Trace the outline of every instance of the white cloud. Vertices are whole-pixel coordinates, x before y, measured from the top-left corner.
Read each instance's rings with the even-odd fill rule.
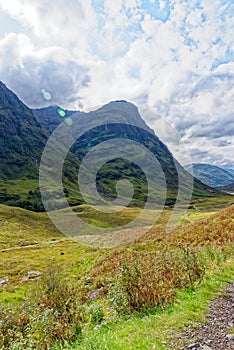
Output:
[[[32,107],[54,104],[69,105],[78,108],[82,102],[79,93],[81,88],[87,86],[89,79],[86,68],[80,66],[78,62],[62,47],[51,47],[40,50],[36,50],[31,41],[28,37],[22,34],[16,34],[10,33],[0,43],[1,60],[0,65],[0,73],[1,79],[7,83],[8,87],[15,91],[26,104]],[[43,97],[42,91],[49,91],[52,99],[48,102]]]

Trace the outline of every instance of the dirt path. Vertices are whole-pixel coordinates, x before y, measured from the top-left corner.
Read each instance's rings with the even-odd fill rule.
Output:
[[[18,250],[24,249],[28,249],[33,248],[40,247],[44,245],[55,244],[65,241],[69,240],[67,239],[59,239],[61,240],[57,240],[51,241],[38,243],[22,246],[18,246],[2,249],[1,248],[0,253],[3,252]]]
[[[187,349],[194,350],[198,349],[209,350],[234,350],[234,284],[229,284],[225,289],[223,294],[212,301],[207,315],[206,322],[202,323],[198,323],[194,326],[187,327],[185,331],[176,342],[172,343],[170,349]],[[183,344],[182,346],[178,344]]]

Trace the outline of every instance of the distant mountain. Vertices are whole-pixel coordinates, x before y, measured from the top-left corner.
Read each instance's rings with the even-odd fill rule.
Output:
[[[232,183],[226,186],[221,187],[220,190],[225,191],[223,192],[234,193],[234,183]]]
[[[228,168],[223,168],[224,170],[232,174],[233,176],[234,174],[234,169]]]
[[[174,158],[172,154],[148,126],[141,117],[136,106],[125,101],[119,101],[111,102],[95,111],[87,113],[68,111],[56,106],[34,110],[33,111],[23,104],[15,94],[4,85],[0,82],[0,203],[20,206],[33,210],[43,210],[38,185],[38,172],[42,153],[50,134],[64,121],[69,122],[67,126],[76,141],[72,146],[64,162],[63,175],[64,192],[73,206],[84,202],[77,183],[77,175],[80,163],[86,155],[93,151],[95,146],[103,145],[107,141],[117,139],[126,140],[125,151],[129,152],[127,141],[131,140],[149,150],[158,162],[163,171],[167,186],[167,204],[173,204],[176,200],[178,189],[178,170],[182,179],[182,186],[185,193],[191,183],[192,177]],[[112,147],[113,159],[103,164],[93,180],[97,185],[98,190],[101,195],[112,200],[116,197],[116,187],[118,180],[125,179],[132,181],[134,192],[132,205],[146,201],[148,187],[144,171],[135,163],[125,159],[115,146],[115,141],[109,143],[108,149],[103,148],[103,155]],[[193,195],[198,196],[213,196],[217,194],[215,190],[203,184],[199,180],[195,180]],[[155,173],[154,180],[158,187],[154,197],[161,196],[161,182]],[[47,166],[51,173],[57,176],[56,169],[50,161]],[[75,130],[84,131],[77,140]],[[144,159],[144,155],[139,153],[139,159]],[[57,198],[60,198],[60,194],[56,193]],[[87,171],[87,178],[91,175]],[[66,144],[66,135],[64,139]]]
[[[50,106],[48,107],[37,109],[33,109],[32,111],[37,120],[43,128],[47,130],[50,134],[51,133],[61,124],[64,119],[70,117],[75,114],[77,115],[83,113],[78,111],[65,110],[62,108],[58,106]]]
[[[205,184],[214,188],[218,189],[224,186],[227,186],[234,182],[234,174],[214,165],[198,163],[197,164],[193,164],[185,166],[185,169],[195,176],[194,177],[198,179],[204,183]]]

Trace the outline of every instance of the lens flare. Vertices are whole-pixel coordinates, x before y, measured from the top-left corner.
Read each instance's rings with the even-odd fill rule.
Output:
[[[51,93],[43,89],[42,92],[43,97],[46,101],[50,101],[52,98],[52,97]]]
[[[73,120],[69,117],[64,119],[66,120],[65,121],[68,126],[72,126],[73,124]]]
[[[59,116],[64,117],[66,116],[66,112],[61,108],[59,107],[57,110],[57,114],[58,112]]]

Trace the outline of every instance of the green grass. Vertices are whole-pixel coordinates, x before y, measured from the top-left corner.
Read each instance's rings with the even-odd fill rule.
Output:
[[[211,210],[206,212],[202,211],[196,211],[192,210],[194,211],[189,210],[188,213],[188,218],[192,221],[203,220],[201,219],[209,218],[211,216],[216,214],[218,212],[216,211]]]
[[[1,180],[0,183],[0,192],[4,190],[5,189],[10,194],[18,195],[24,199],[26,198],[29,191],[31,190],[35,190],[38,186],[38,180],[34,179],[27,179],[23,180],[4,180],[6,181]]]
[[[46,213],[36,213],[19,208],[11,207],[0,205],[0,278],[8,276],[10,280],[8,286],[0,289],[0,302],[6,304],[16,300],[20,301],[33,282],[19,284],[19,282],[23,276],[27,275],[28,271],[33,270],[38,270],[43,272],[47,267],[51,260],[55,261],[64,266],[64,267],[71,279],[78,277],[78,279],[84,276],[89,268],[102,256],[106,254],[106,250],[102,250],[83,245],[71,240],[58,231],[48,217]]]
[[[179,228],[170,236],[158,236],[155,227],[152,231],[152,236],[146,237],[137,244],[110,254],[94,268],[94,275],[99,280],[100,275],[102,285],[108,283],[108,279],[118,270],[118,262],[124,254],[127,260],[127,252],[136,251],[155,251],[156,255],[158,250],[166,246],[171,248],[185,244],[191,245],[197,250],[199,261],[203,262],[206,269],[205,279],[198,285],[191,289],[178,290],[176,298],[171,306],[167,306],[163,309],[156,308],[145,314],[139,313],[109,320],[107,315],[105,322],[98,327],[91,329],[84,329],[83,335],[83,339],[78,342],[68,349],[93,349],[97,350],[106,349],[122,350],[147,349],[166,349],[170,348],[170,342],[176,338],[186,325],[205,319],[205,314],[210,301],[221,289],[227,283],[234,280],[234,260],[229,258],[233,256],[233,225],[231,220],[233,213],[233,206],[207,219],[203,219],[198,223],[195,217],[195,223],[183,226]],[[209,211],[205,216],[210,216],[211,212]],[[106,276],[106,280],[102,277]]]
[[[34,281],[20,283],[21,279],[31,270],[38,270],[42,272],[46,270],[47,266],[53,261],[64,267],[64,271],[69,277],[69,279],[78,281],[86,275],[88,270],[92,267],[94,263],[102,257],[105,252],[98,249],[83,246],[70,240],[66,240],[61,242],[49,244],[45,244],[37,247],[12,250],[0,253],[1,254],[0,267],[0,277],[8,276],[10,280],[9,285],[0,289],[0,303],[6,304],[14,300],[21,301],[25,293],[29,290],[31,285],[35,283]]]
[[[0,250],[8,248],[40,243],[47,241],[56,240],[64,238],[64,237],[56,228],[49,219],[46,213],[36,213],[19,208],[4,206],[6,205],[0,205]]]
[[[234,204],[234,196],[232,195],[225,195],[221,194],[216,196],[208,198],[205,197],[197,198],[194,199],[193,204],[200,210],[210,210],[224,208],[233,204]]]
[[[104,285],[104,289],[108,287],[108,279],[117,273],[114,263],[119,261],[127,252],[136,252],[143,257],[145,252],[158,254],[164,247],[172,250],[181,245],[188,244],[199,252],[199,259],[203,260],[206,266],[206,277],[196,289],[179,290],[173,305],[164,306],[164,310],[156,308],[144,314],[140,313],[126,316],[116,317],[116,313],[108,310],[110,306],[108,298],[104,297],[100,302],[105,311],[104,322],[100,325],[84,324],[82,341],[73,345],[69,349],[131,349],[169,349],[163,342],[168,343],[183,329],[184,325],[199,319],[203,319],[210,299],[215,295],[225,283],[234,279],[234,261],[225,262],[233,253],[233,248],[230,244],[230,240],[233,235],[233,206],[220,212],[216,208],[223,205],[223,201],[217,202],[216,207],[212,209],[213,200],[205,199],[201,209],[188,209],[188,219],[195,222],[179,226],[175,232],[170,235],[165,234],[165,226],[171,213],[171,209],[165,209],[150,232],[141,238],[134,244],[123,246],[118,249],[103,249],[84,245],[70,240],[57,231],[45,213],[35,213],[22,209],[0,205],[0,249],[9,249],[1,252],[0,267],[0,278],[8,276],[10,280],[8,285],[0,288],[0,304],[7,306],[14,304],[21,304],[25,297],[35,285],[35,281],[21,282],[22,277],[32,270],[45,271],[52,260],[62,267],[64,273],[70,282],[78,286],[82,284],[86,292],[98,288],[95,279],[95,272]],[[126,208],[119,215],[111,214],[105,215],[86,206],[82,205],[73,209],[81,218],[91,221],[97,226],[111,225],[115,227],[135,218],[140,209],[135,208]],[[155,213],[150,210],[146,213],[150,216]],[[25,247],[27,243],[35,246]],[[109,237],[103,236],[104,242]],[[121,240],[116,243],[121,244]]]
[[[211,299],[216,296],[227,283],[234,280],[234,262],[230,261],[222,264],[219,270],[210,270],[206,275],[206,277],[196,290],[187,289],[179,292],[174,304],[163,310],[156,309],[148,315],[134,315],[127,318],[122,318],[114,322],[108,321],[95,329],[87,331],[84,335],[84,339],[79,343],[74,344],[66,349],[95,350],[111,349],[116,350],[133,350],[137,349],[152,350],[152,349],[163,350],[169,349],[169,345],[172,340],[175,341],[177,335],[183,331],[184,326],[199,321],[204,321],[207,310]]]

